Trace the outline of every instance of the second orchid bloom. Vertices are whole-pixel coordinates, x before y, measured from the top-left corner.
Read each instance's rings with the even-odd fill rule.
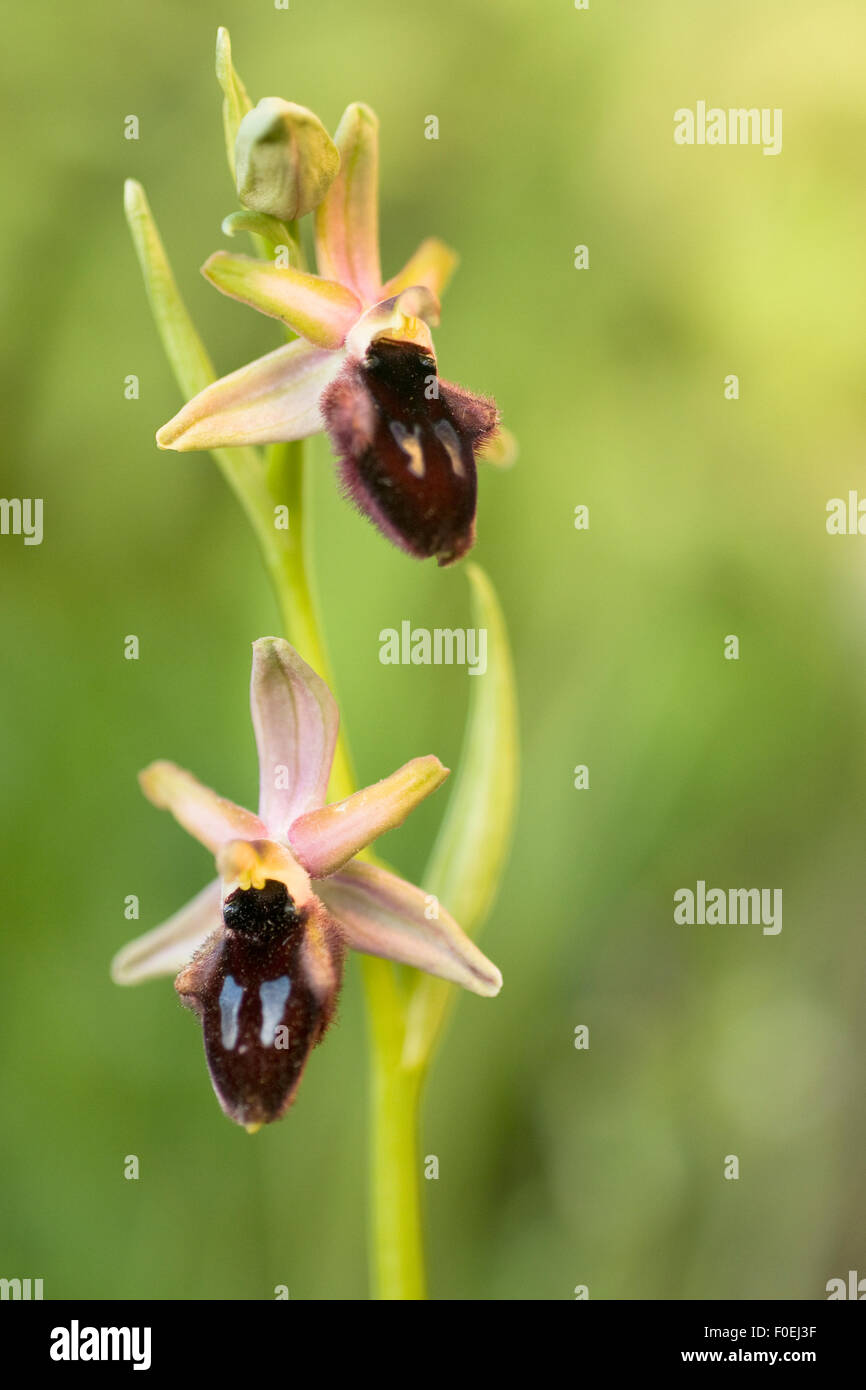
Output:
[[[227,1116],[252,1129],[280,1117],[292,1102],[311,1049],[324,1035],[335,1009],[347,946],[424,970],[484,996],[496,995],[502,976],[439,904],[393,873],[354,857],[384,832],[401,824],[410,811],[442,783],[449,773],[432,755],[415,759],[388,778],[330,806],[325,801],[340,716],[328,687],[284,640],[264,637],[253,644],[251,707],[259,759],[260,795],[257,815],[223,799],[173,763],[157,762],[140,774],[143,791],[156,805],[170,810],[182,826],[214,854],[219,877],[162,926],[131,943],[114,960],[113,975],[120,984],[178,972],[175,984],[182,1001],[199,1015],[213,1086]]]
[[[237,138],[239,188],[248,205],[263,209],[262,180],[272,185],[273,208],[303,213],[318,195],[306,189],[320,180],[328,188],[315,210],[315,249],[319,275],[290,265],[218,250],[203,266],[204,275],[218,290],[280,321],[299,337],[207,387],[157,432],[159,446],[181,451],[298,440],[326,429],[337,457],[345,492],[392,542],[418,558],[436,556],[442,565],[458,560],[475,542],[476,456],[487,448],[493,457],[507,451],[494,401],[440,379],[430,329],[439,321],[439,298],[456,264],[456,255],[437,238],[426,239],[400,272],[383,282],[380,263],[378,220],[378,120],[370,108],[356,102],[347,109],[332,144],[314,117],[270,97],[245,116]],[[287,191],[278,162],[281,139],[299,163],[294,127],[286,138],[284,123],[294,121],[315,153],[299,194],[297,183]],[[251,172],[250,139],[267,154]]]

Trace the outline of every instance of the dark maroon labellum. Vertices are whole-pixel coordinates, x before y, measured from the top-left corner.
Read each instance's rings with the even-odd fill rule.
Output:
[[[224,929],[215,934],[175,982],[183,1003],[198,1014],[203,1027],[205,1050],[214,1088],[225,1112],[234,1120],[249,1127],[279,1119],[293,1099],[311,1049],[321,1039],[332,1016],[341,977],[342,944],[327,920],[316,913],[317,899],[299,910],[282,882],[268,879],[262,889],[236,889],[224,904]],[[315,950],[315,968],[311,968],[311,948]]]
[[[362,363],[351,361],[322,397],[322,409],[334,449],[340,458],[343,484],[358,507],[394,542],[418,558],[437,556],[441,565],[458,560],[474,543],[477,486],[475,453],[498,424],[495,403],[439,379],[434,358],[418,344],[381,338],[372,343]]]

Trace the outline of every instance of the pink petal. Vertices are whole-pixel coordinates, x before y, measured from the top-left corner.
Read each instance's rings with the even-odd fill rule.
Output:
[[[378,225],[378,119],[370,107],[355,102],[347,108],[334,138],[341,155],[341,169],[315,214],[315,233],[317,264],[321,275],[349,286],[368,305],[380,297],[381,280]]]
[[[334,699],[324,681],[304,662],[286,641],[270,636],[254,642],[251,693],[252,716],[259,756],[260,778],[259,814],[275,834],[282,835],[299,814],[324,804],[339,724],[339,713]]]
[[[112,979],[119,984],[132,984],[163,975],[174,975],[189,962],[195,952],[221,924],[220,893],[220,881],[216,879],[163,924],[130,942],[115,957],[111,966]]]
[[[333,914],[349,944],[357,950],[414,967],[456,983],[477,994],[491,998],[499,992],[502,982],[500,973],[466,935],[435,899],[388,871],[356,860],[331,877],[317,884],[318,895]]]
[[[400,825],[415,807],[442,784],[449,772],[434,755],[413,759],[389,777],[335,804],[310,811],[292,822],[289,831],[289,842],[294,853],[312,876],[318,878],[332,874],[383,833]]]
[[[213,254],[202,268],[203,275],[223,293],[283,322],[316,346],[333,349],[342,345],[349,330],[362,312],[362,306],[356,295],[343,285],[287,266],[283,267],[251,257],[221,251]]]
[[[148,799],[159,808],[168,809],[186,830],[214,853],[225,842],[236,839],[257,839],[266,837],[267,831],[261,820],[251,812],[220,796],[197,780],[191,773],[168,761],[157,761],[139,773],[140,785]]]
[[[159,448],[186,451],[297,440],[319,432],[324,427],[318,401],[322,393],[338,373],[345,359],[345,353],[313,347],[301,338],[252,362],[208,386],[184,406],[182,410],[156,433]]]

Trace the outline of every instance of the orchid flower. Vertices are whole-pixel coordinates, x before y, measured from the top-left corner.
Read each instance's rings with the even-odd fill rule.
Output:
[[[224,799],[171,762],[156,762],[139,775],[143,791],[155,805],[170,810],[182,826],[214,854],[219,876],[167,922],[123,948],[112,964],[114,981],[125,984],[180,971],[174,985],[183,1003],[199,1015],[213,1087],[226,1115],[251,1130],[280,1117],[293,1101],[311,1048],[321,1040],[334,1014],[347,946],[440,976],[482,996],[496,995],[502,976],[439,904],[414,886],[378,865],[356,860],[358,853],[405,817],[444,781],[449,772],[433,755],[414,759],[389,777],[332,805],[324,804],[340,719],[336,703],[324,681],[280,638],[262,638],[253,644],[251,707],[259,760],[260,794],[258,815]]]
[[[378,227],[378,120],[371,109],[357,102],[347,109],[335,135],[340,169],[315,211],[315,243],[318,274],[252,257],[218,250],[201,268],[205,277],[223,293],[283,322],[298,338],[206,387],[156,433],[160,448],[183,451],[299,440],[326,429],[338,460],[343,489],[363,513],[394,543],[414,556],[448,564],[460,558],[474,543],[477,491],[476,458],[480,451],[499,461],[510,461],[512,438],[502,431],[494,402],[439,378],[430,327],[438,324],[440,296],[456,264],[456,255],[437,238],[425,239],[400,272],[382,283]]]

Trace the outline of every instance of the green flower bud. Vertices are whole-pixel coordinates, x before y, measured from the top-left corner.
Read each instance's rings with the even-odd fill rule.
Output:
[[[289,223],[311,211],[323,200],[340,167],[340,156],[336,146],[315,114],[302,106],[276,98],[264,98],[240,121],[235,148],[236,178],[239,199],[244,206]]]

